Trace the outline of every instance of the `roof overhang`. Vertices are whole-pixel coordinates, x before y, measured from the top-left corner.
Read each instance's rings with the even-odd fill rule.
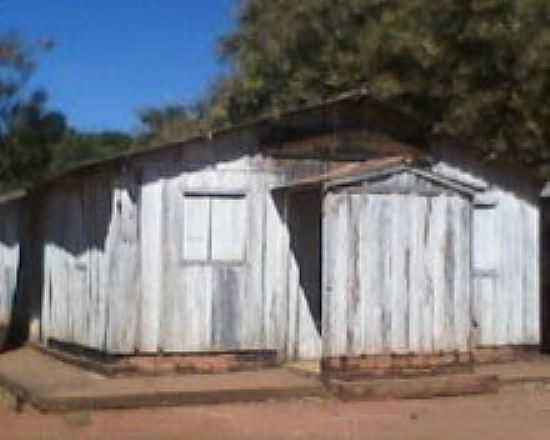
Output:
[[[2,203],[6,203],[24,198],[27,194],[27,191],[23,189],[19,189],[11,191],[0,194],[0,204]]]
[[[392,157],[352,162],[346,162],[326,172],[305,177],[278,185],[271,189],[276,190],[303,191],[317,189],[321,190],[329,183],[352,178],[358,178],[377,171],[385,170],[403,165],[413,160],[410,157],[399,156]]]
[[[398,156],[352,163],[347,163],[321,174],[310,176],[283,184],[273,188],[275,190],[286,190],[290,192],[297,192],[311,190],[327,191],[340,187],[351,186],[365,181],[387,177],[404,172],[408,172],[422,178],[472,198],[476,197],[487,189],[473,185],[469,182],[465,182],[436,173],[424,166],[420,160],[410,157]]]

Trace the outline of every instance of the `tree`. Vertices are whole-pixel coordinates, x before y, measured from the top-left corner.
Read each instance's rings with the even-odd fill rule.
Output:
[[[143,128],[143,132],[138,138],[138,144],[145,145],[162,144],[192,137],[199,135],[208,129],[207,117],[202,106],[189,107],[177,104],[159,108],[150,107],[140,112],[140,118]]]
[[[108,131],[97,133],[86,133],[73,129],[68,129],[65,134],[62,140],[50,146],[51,160],[49,164],[48,171],[55,174],[76,166],[84,162],[107,159],[130,150],[133,146],[134,140],[130,135],[115,131]]]
[[[373,96],[424,119],[429,132],[451,134],[478,146],[481,156],[487,159],[506,158],[514,161],[521,160],[538,168],[550,160],[550,4],[545,0],[452,0],[301,0],[249,0],[244,4],[236,31],[225,39],[222,47],[224,55],[233,68],[233,86],[229,96],[227,113],[232,121],[246,119],[262,113],[318,102],[329,96],[364,86]]]
[[[15,35],[0,36],[0,180],[5,182],[9,181],[22,182],[31,180],[40,176],[47,168],[51,159],[50,146],[62,139],[65,131],[65,118],[61,113],[46,111],[47,94],[42,91],[34,92],[28,99],[22,95],[27,81],[35,67],[33,56],[36,50],[49,49],[53,46],[51,41],[41,42],[32,47],[27,46]]]
[[[167,142],[211,129],[239,123],[269,113],[277,113],[305,105],[319,103],[330,97],[359,88],[367,90],[372,96],[424,121],[427,134],[447,134],[463,140],[484,160],[520,161],[532,166],[535,171],[550,178],[550,2],[542,0],[301,0],[245,0],[242,6],[235,31],[222,40],[221,54],[232,69],[228,77],[219,80],[212,92],[199,105],[200,113],[183,106],[155,109],[144,120],[147,130],[146,139]]]

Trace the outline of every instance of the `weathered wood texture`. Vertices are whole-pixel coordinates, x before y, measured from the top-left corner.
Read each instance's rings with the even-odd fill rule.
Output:
[[[325,263],[323,307],[323,355],[330,356],[395,353],[428,353],[442,351],[468,351],[470,335],[470,230],[471,214],[469,201],[460,195],[443,193],[432,196],[370,193],[369,183],[362,187],[350,187],[341,191],[330,192],[326,198],[324,210],[325,238]],[[372,190],[379,191],[381,184],[372,184]]]
[[[539,339],[538,208],[513,194],[498,190],[483,193],[484,181],[464,179],[459,170],[447,169],[450,178],[467,183],[483,194],[477,202],[456,188],[408,172],[329,192],[324,203],[323,234],[322,341],[312,285],[316,268],[303,262],[308,247],[314,246],[316,232],[301,217],[319,218],[319,213],[305,200],[293,202],[283,192],[269,190],[321,168],[320,163],[265,159],[244,148],[200,145],[131,161],[125,169],[108,168],[98,174],[56,183],[44,191],[41,232],[44,250],[41,339],[51,338],[111,353],[195,352],[274,349],[290,360],[327,356],[467,350],[473,345],[537,344]]]
[[[51,338],[92,348],[116,352],[121,347],[134,346],[137,298],[139,297],[138,272],[139,253],[136,203],[138,194],[135,180],[128,176],[113,178],[105,176],[88,178],[77,184],[50,191],[44,204],[42,231],[44,243],[44,270],[42,320],[42,337],[45,341]]]
[[[539,345],[541,336],[540,293],[540,207],[520,193],[494,186],[483,177],[445,163],[439,163],[434,168],[441,174],[464,181],[468,181],[484,189],[474,200],[473,225],[473,299],[474,343],[479,346],[522,345]]]
[[[10,324],[13,313],[13,307],[16,293],[18,286],[18,274],[20,257],[21,223],[21,201],[11,201],[0,206],[0,332],[6,331]],[[3,343],[2,339],[0,334],[0,343]]]
[[[187,150],[185,163],[167,160],[136,162],[124,170],[114,170],[50,188],[44,201],[42,233],[45,245],[42,332],[43,340],[53,339],[112,353],[204,352],[261,349],[276,349],[289,358],[320,357],[320,340],[297,277],[297,267],[285,221],[285,200],[269,189],[284,182],[286,168],[242,153],[234,160],[214,160],[215,153],[204,146],[192,155]]]

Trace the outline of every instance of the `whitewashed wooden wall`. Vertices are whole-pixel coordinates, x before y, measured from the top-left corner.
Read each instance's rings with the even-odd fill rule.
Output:
[[[284,203],[276,204],[269,189],[285,182],[285,173],[266,161],[242,154],[237,159],[209,163],[212,153],[202,146],[195,157],[180,163],[160,159],[143,161],[120,171],[75,180],[71,183],[53,185],[45,200],[43,232],[45,242],[42,320],[42,340],[52,339],[112,353],[200,352],[263,349],[277,349],[290,359],[306,357],[318,358],[320,354],[320,336],[312,342],[312,322],[306,311],[296,274],[296,264],[289,247],[289,234],[285,224]],[[246,208],[245,231],[236,230],[231,221],[233,217],[221,203],[215,218],[221,221],[216,239],[219,252],[232,253],[237,235],[245,234],[245,259],[241,262],[222,262],[188,261],[185,257],[189,243],[184,236],[186,222],[208,222],[198,216],[200,211],[186,208],[186,197],[240,195]]]
[[[152,351],[160,349],[167,351],[205,351],[251,349],[266,348],[263,336],[263,257],[266,195],[263,176],[241,170],[190,172],[164,183],[162,197],[155,199],[163,202],[155,218],[165,219],[162,225],[147,228],[156,238],[146,238],[151,243],[159,239],[154,249],[160,249],[162,264],[158,264],[159,258],[155,258],[157,274],[148,274],[159,281],[160,287],[155,298],[161,302],[153,307],[159,313],[157,317],[149,316],[148,323],[159,322],[156,344],[146,348]],[[226,228],[211,229],[219,252],[229,251],[234,247],[238,247],[238,236],[245,235],[245,260],[232,262],[216,261],[186,261],[186,249],[190,244],[182,226],[191,215],[196,222],[208,225],[209,221],[226,222]],[[231,225],[234,218],[230,212],[221,212],[225,207],[221,203],[216,211],[210,211],[210,217],[204,217],[204,210],[191,211],[185,206],[186,195],[203,196],[202,202],[208,202],[208,197],[239,196],[246,209],[244,223]],[[149,329],[147,333],[152,334],[156,329]]]
[[[454,191],[434,191],[433,184],[420,185],[421,194],[412,195],[402,188],[393,195],[386,194],[389,188],[407,184],[406,180],[387,181],[370,194],[354,191],[328,193],[324,207],[323,342],[316,328],[300,282],[298,262],[291,248],[288,206],[281,192],[272,193],[270,189],[304,173],[248,153],[236,154],[234,158],[217,160],[213,150],[224,145],[186,149],[181,161],[160,154],[132,162],[127,168],[57,183],[45,192],[42,231],[44,238],[42,340],[51,338],[111,353],[208,351],[248,349],[277,349],[289,359],[313,359],[328,355],[467,349],[470,343],[481,345],[537,344],[539,339],[538,208],[514,194],[496,189],[498,204],[474,208],[470,218],[470,204]],[[189,220],[185,207],[186,194],[225,194],[246,196],[246,258],[243,264],[210,264],[186,261],[183,225]],[[228,221],[218,242],[223,253],[231,251],[233,242],[240,233]],[[436,167],[438,172],[482,188],[483,181],[452,168]],[[0,248],[0,259],[16,261],[17,248]],[[12,276],[0,273],[1,286]],[[472,230],[472,250],[468,237]]]
[[[289,359],[304,358],[318,358],[320,353],[319,335],[312,344],[312,321],[296,276],[296,262],[290,249],[284,202],[277,203],[270,189],[283,181],[284,176],[254,169],[241,161],[232,164],[225,163],[221,169],[191,171],[163,181],[153,180],[151,191],[157,191],[157,195],[146,200],[142,198],[142,261],[149,261],[147,272],[142,272],[144,292],[148,284],[151,288],[147,297],[151,303],[141,305],[141,336],[154,340],[150,345],[138,344],[138,350],[173,352],[263,349],[277,349]],[[246,208],[246,230],[240,232],[228,222],[225,234],[216,238],[228,252],[234,248],[237,235],[245,234],[245,260],[241,263],[214,262],[210,263],[184,261],[186,243],[182,226],[190,214],[185,208],[185,195],[206,196],[242,195]],[[230,220],[230,213],[217,212],[212,214]],[[209,220],[197,218],[198,223]],[[143,187],[146,195],[148,183]]]
[[[324,209],[324,230],[323,355],[328,356],[375,354],[427,353],[445,351],[467,351],[470,346],[471,325],[470,312],[470,250],[471,210],[469,200],[458,194],[441,190],[428,183],[424,183],[405,173],[376,183],[331,190],[326,197]],[[416,194],[420,190],[430,195]]]
[[[21,206],[18,200],[5,203],[0,206],[0,344],[3,343],[3,335],[9,326],[12,315],[15,296],[17,288],[20,256],[20,230],[19,225],[21,218]]]
[[[473,238],[473,263],[474,279],[473,302],[474,320],[476,325],[475,342],[477,346],[519,345],[538,345],[540,340],[540,210],[536,203],[517,193],[492,185],[483,178],[441,162],[434,167],[440,173],[456,179],[467,180],[484,189],[474,203]]]
[[[67,343],[72,343],[100,350],[116,351],[121,347],[127,348],[134,345],[136,320],[134,310],[139,293],[138,274],[138,258],[137,189],[135,181],[127,177],[112,178],[105,175],[99,175],[73,184],[58,187],[50,191],[44,204],[42,231],[44,243],[43,273],[42,338],[46,341],[50,338]]]

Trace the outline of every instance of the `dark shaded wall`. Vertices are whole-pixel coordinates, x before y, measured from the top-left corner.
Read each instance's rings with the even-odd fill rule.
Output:
[[[542,350],[547,353],[550,353],[550,199],[543,199],[541,202],[541,257],[541,322]]]

